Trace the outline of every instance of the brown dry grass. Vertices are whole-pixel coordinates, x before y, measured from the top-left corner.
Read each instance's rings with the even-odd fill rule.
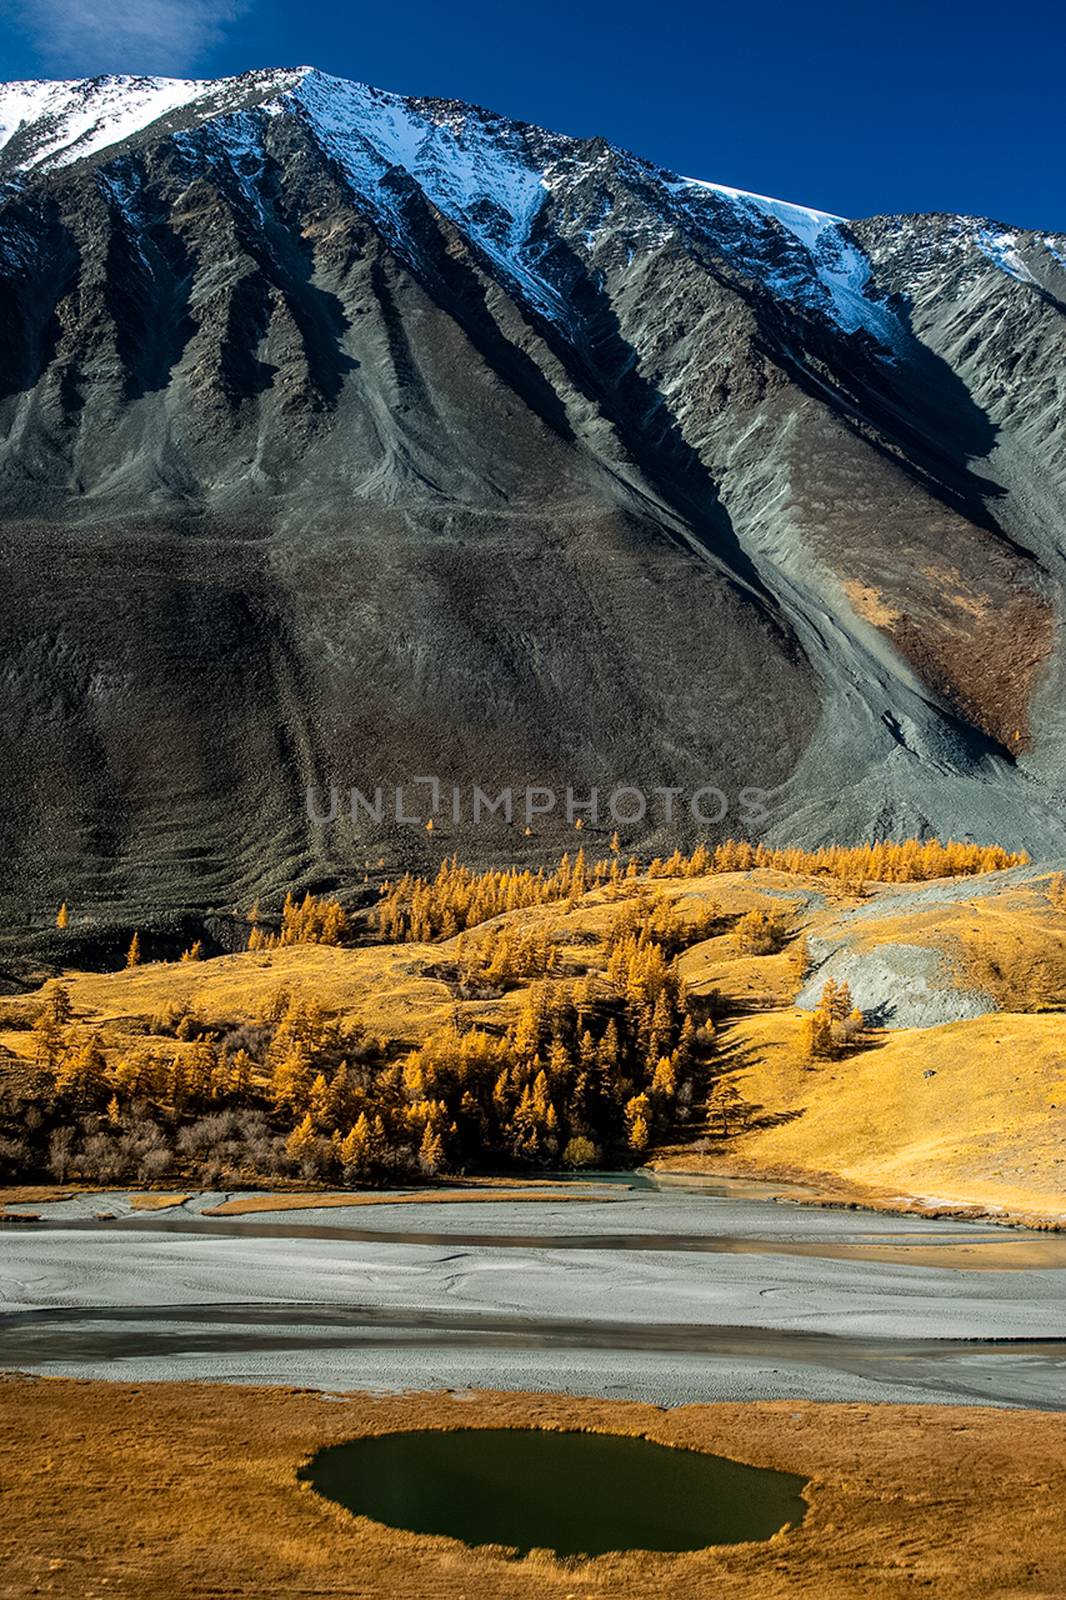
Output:
[[[611,1200],[615,1186],[601,1186],[594,1191],[584,1188],[571,1190],[569,1185],[559,1184],[518,1188],[496,1187],[481,1190],[470,1187],[425,1189],[412,1192],[365,1192],[260,1194],[227,1201],[201,1214],[216,1217],[334,1207],[381,1206],[530,1201],[595,1201]]]
[[[38,1204],[53,1203],[69,1199],[77,1192],[98,1192],[97,1189],[82,1190],[79,1186],[48,1186],[14,1185],[0,1189],[0,1206],[7,1204]]]
[[[1034,1239],[1005,1237],[990,1242],[939,1244],[910,1243],[906,1237],[891,1241],[856,1244],[839,1244],[821,1240],[808,1243],[790,1242],[786,1247],[775,1241],[744,1240],[743,1253],[779,1256],[783,1253],[820,1259],[874,1262],[883,1265],[917,1266],[976,1272],[1051,1269],[1066,1269],[1066,1238],[1052,1234],[1045,1238]]]
[[[853,608],[860,617],[878,627],[890,627],[900,619],[901,613],[891,608],[878,590],[858,580],[845,580],[842,586]]]
[[[148,1192],[131,1195],[130,1204],[132,1210],[150,1212],[166,1210],[181,1206],[193,1197],[192,1192],[171,1194]]]
[[[647,1405],[524,1395],[348,1397],[341,1403],[315,1393],[170,1384],[136,1387],[10,1377],[0,1381],[0,1441],[6,1473],[0,1505],[0,1596],[13,1600],[40,1593],[64,1600],[109,1596],[132,1600],[261,1600],[267,1597],[358,1596],[362,1600],[568,1600],[622,1595],[628,1600],[815,1600],[910,1600],[919,1592],[945,1600],[1059,1600],[1066,1591],[1066,1419],[1054,1414],[943,1407],[841,1406],[798,1402],[684,1407],[665,1412]],[[295,1480],[298,1468],[322,1444],[394,1429],[509,1425],[596,1429],[633,1434],[805,1474],[810,1509],[802,1526],[761,1544],[716,1547],[680,1556],[633,1552],[565,1566],[542,1554],[516,1560],[442,1538],[414,1536],[352,1517]]]

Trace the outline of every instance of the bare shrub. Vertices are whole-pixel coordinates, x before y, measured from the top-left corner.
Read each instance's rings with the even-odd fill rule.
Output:
[[[275,1029],[271,1023],[266,1021],[245,1022],[228,1029],[221,1035],[220,1044],[232,1057],[242,1050],[258,1065],[262,1065],[266,1060]]]
[[[7,1180],[16,1180],[26,1176],[32,1168],[33,1162],[31,1148],[26,1141],[15,1138],[0,1136],[0,1178]]]

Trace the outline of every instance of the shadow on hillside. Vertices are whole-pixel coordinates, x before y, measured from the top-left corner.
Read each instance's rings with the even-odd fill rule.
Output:
[[[550,245],[551,276],[581,332],[580,349],[512,283],[510,293],[577,391],[606,419],[662,505],[682,520],[701,546],[737,579],[739,591],[772,615],[783,633],[791,637],[777,605],[737,537],[714,480],[687,438],[662,389],[640,373],[638,353],[624,336],[612,304],[580,258],[556,235]],[[475,271],[449,250],[441,223],[422,200],[418,219],[420,232],[429,233],[432,250],[425,259],[410,263],[427,290],[459,323],[494,371],[565,439],[575,438],[566,410],[551,383],[534,360],[505,336],[488,307],[485,286]],[[498,277],[498,265],[491,263],[488,271]],[[669,533],[669,521],[657,523]]]

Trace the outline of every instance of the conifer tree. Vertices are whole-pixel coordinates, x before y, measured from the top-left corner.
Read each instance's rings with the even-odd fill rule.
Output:
[[[617,1023],[612,1016],[600,1041],[597,1053],[597,1064],[603,1074],[609,1079],[617,1073],[620,1063],[620,1039]]]
[[[355,1091],[346,1062],[342,1060],[329,1085],[329,1090],[327,1118],[329,1125],[336,1127],[350,1126],[353,1118]]]
[[[641,1094],[630,1099],[626,1104],[625,1111],[627,1142],[631,1151],[637,1154],[641,1153],[647,1148],[650,1137],[650,1103],[647,1095]]]
[[[650,1093],[652,1101],[659,1107],[668,1109],[676,1094],[677,1084],[674,1064],[668,1056],[661,1056],[657,1062],[651,1084]]]
[[[428,1176],[436,1175],[444,1166],[444,1150],[442,1141],[431,1122],[427,1122],[423,1134],[419,1150],[418,1160],[421,1170]]]
[[[366,1178],[371,1169],[373,1157],[371,1127],[365,1111],[361,1113],[340,1146],[339,1156],[346,1181],[350,1183]]]
[[[308,1111],[311,1088],[314,1078],[309,1050],[301,1041],[294,1041],[286,1054],[274,1066],[271,1084],[271,1097],[275,1110],[280,1113],[287,1111],[294,1116],[301,1117]]]
[[[772,954],[782,947],[785,941],[785,929],[783,919],[779,913],[761,908],[754,908],[739,919],[734,932],[738,947],[744,952],[757,955]]]
[[[134,1057],[124,1057],[110,1067],[109,1079],[115,1090],[116,1094],[127,1100],[145,1097],[151,1092],[152,1086],[141,1059]]]
[[[714,1086],[711,1103],[711,1113],[718,1118],[723,1136],[728,1137],[736,1122],[743,1119],[744,1107],[741,1095],[734,1084],[725,1079],[719,1079]]]
[[[53,1019],[59,1027],[66,1026],[70,1021],[73,1014],[73,1009],[69,989],[64,983],[58,983],[53,990],[50,1005]]]
[[[845,981],[835,988],[829,1001],[829,1008],[834,1021],[845,1021],[852,1012],[854,1008],[849,984]]]
[[[827,847],[809,851],[794,846],[774,849],[761,845],[754,849],[747,841],[724,840],[711,855],[702,844],[686,860],[677,853],[667,863],[656,863],[658,876],[701,876],[708,872],[749,871],[753,866],[793,874],[827,875],[836,879],[850,892],[863,893],[866,881],[927,881],[933,878],[977,874],[1028,864],[1026,852],[1009,852],[996,845],[981,846],[953,841],[911,839],[899,842],[884,841],[851,847]]]
[[[189,1054],[185,1066],[185,1089],[188,1100],[202,1109],[214,1097],[216,1072],[218,1064],[218,1055],[215,1046],[208,1040],[199,1038]]]
[[[51,1072],[56,1071],[67,1049],[67,1042],[63,1026],[57,1021],[54,1006],[46,1004],[37,1017],[33,1031],[35,1064]]]
[[[834,1053],[832,1013],[823,996],[822,1000],[805,1022],[805,1037],[806,1053],[810,1060],[829,1059]]]
[[[310,1113],[307,1113],[303,1118],[291,1131],[286,1141],[285,1150],[289,1160],[300,1165],[309,1161],[317,1154],[317,1141]]]
[[[323,1130],[329,1127],[331,1122],[331,1100],[330,1089],[324,1074],[320,1072],[315,1075],[311,1084],[309,1094],[309,1111],[316,1129]]]
[[[234,1054],[229,1063],[227,1090],[230,1097],[238,1104],[243,1104],[249,1097],[253,1082],[254,1064],[251,1057],[244,1048],[239,1048]]]
[[[141,949],[139,932],[135,931],[128,949],[125,963],[127,970],[135,969],[141,962]]]
[[[69,1052],[59,1063],[56,1071],[55,1086],[58,1094],[70,1096],[77,1101],[84,1104],[98,1103],[108,1091],[107,1062],[94,1035],[75,1051]]]
[[[347,936],[349,929],[349,919],[342,906],[335,900],[327,902],[321,921],[320,942],[327,945],[340,945]]]
[[[655,1003],[647,1040],[647,1049],[649,1057],[656,1062],[669,1051],[673,1020],[665,988],[659,995]]]
[[[187,1108],[189,1099],[188,1084],[188,1075],[185,1061],[181,1055],[175,1055],[172,1059],[168,1070],[165,1097],[175,1115],[181,1116]]]
[[[688,1072],[694,1061],[696,1045],[696,1027],[690,1012],[686,1012],[681,1025],[676,1052],[679,1073],[683,1075]]]
[[[831,1059],[841,1054],[846,1047],[857,1040],[865,1028],[865,1019],[862,1012],[854,1006],[849,985],[845,982],[839,985],[830,977],[825,982],[818,1006],[806,1021],[806,1048],[809,1059]]]
[[[68,906],[65,900],[59,907],[56,917],[56,928],[62,931],[68,928],[70,919]]]

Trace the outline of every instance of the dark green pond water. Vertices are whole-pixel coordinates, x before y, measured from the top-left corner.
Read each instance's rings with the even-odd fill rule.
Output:
[[[627,1549],[682,1551],[717,1544],[767,1539],[781,1528],[799,1524],[805,1512],[804,1478],[691,1450],[669,1448],[638,1438],[607,1434],[514,1429],[409,1431],[359,1439],[322,1450],[300,1474],[320,1493],[355,1513],[395,1528],[454,1537],[469,1544],[498,1544],[524,1551],[540,1547],[564,1555],[593,1555]]]

